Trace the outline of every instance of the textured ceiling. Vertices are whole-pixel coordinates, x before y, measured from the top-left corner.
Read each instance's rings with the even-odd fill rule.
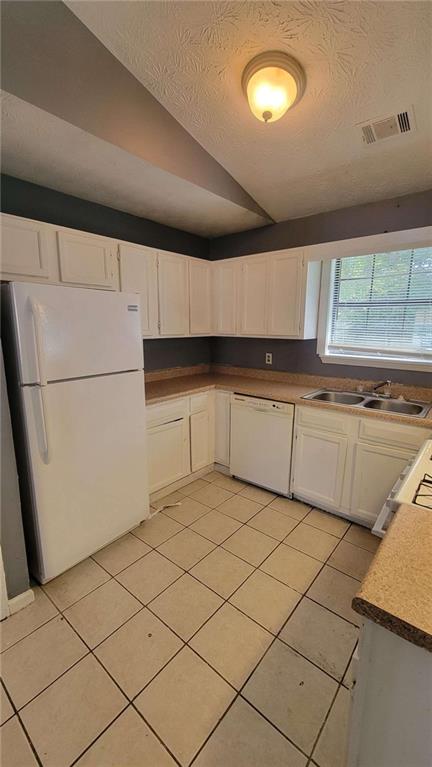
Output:
[[[277,221],[426,189],[432,184],[431,154],[432,118],[431,20],[432,2],[334,2],[305,0],[301,2],[147,2],[74,0],[66,3],[100,40]],[[250,114],[240,86],[241,72],[251,57],[266,49],[281,49],[299,58],[307,73],[307,89],[303,100],[279,122],[265,126]],[[391,139],[368,148],[362,146],[357,123],[406,109],[414,104],[418,130],[409,136]]]
[[[261,217],[219,196],[164,171],[108,142],[102,140],[4,91],[1,95],[2,109],[2,169],[5,173],[73,195],[204,236],[212,236],[256,227],[262,224]]]

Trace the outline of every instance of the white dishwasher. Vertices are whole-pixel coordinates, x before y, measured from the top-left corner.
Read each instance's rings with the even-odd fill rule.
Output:
[[[237,394],[232,394],[231,406],[230,459],[230,474],[283,495],[289,495],[289,489],[294,411],[293,405],[276,401]]]

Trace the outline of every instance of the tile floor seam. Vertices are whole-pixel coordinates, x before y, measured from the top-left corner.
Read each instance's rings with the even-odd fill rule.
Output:
[[[7,647],[1,651],[0,656],[1,661],[1,656],[5,653],[10,649],[18,644],[24,639],[25,639],[33,634],[41,628],[45,626],[56,618],[58,618],[62,614],[59,610],[58,614],[53,616],[43,623],[39,625],[28,633],[18,639],[12,644]]]
[[[113,578],[123,572],[130,567],[140,561],[154,550],[153,547],[149,546],[149,544],[145,544],[149,547],[150,551],[145,552],[145,553],[132,562],[131,562],[116,573],[112,573],[106,569],[106,567],[96,560],[95,561],[94,555],[91,555],[91,559],[97,564],[108,574]],[[121,538],[119,538],[112,542],[113,543],[114,543],[119,540],[121,540]],[[137,540],[142,540],[138,538],[137,536]],[[113,544],[109,544],[107,545],[111,545]],[[97,551],[96,554],[98,553]]]
[[[332,515],[341,520],[345,521],[349,526],[346,530],[341,537],[336,535],[335,534],[321,528],[306,521],[307,516],[301,521],[314,529],[332,536],[334,538],[339,542],[344,539],[345,535],[347,534],[353,523],[352,523],[346,518],[341,516],[339,517],[332,512],[327,512],[324,510],[317,507],[312,507],[311,511],[315,510],[327,514]]]
[[[26,738],[29,744],[33,754],[35,757],[37,762],[40,767],[44,767],[43,762],[37,751],[35,746],[32,741],[29,733],[26,728],[22,719],[18,711],[16,715],[19,722],[24,732]]]
[[[0,728],[0,733],[2,728],[7,722],[12,720],[16,716],[18,721],[22,728],[24,732],[26,738],[34,755],[37,762],[40,767],[44,767],[43,766],[42,762],[29,735],[20,715],[20,710],[18,709],[13,701],[5,683],[5,679],[1,678],[1,683],[6,694],[10,704],[13,710],[12,716],[2,724]]]
[[[310,758],[312,759],[317,745],[334,705],[340,688],[343,684],[339,683],[335,693],[330,704],[329,708],[316,737],[312,748],[310,754]]]
[[[54,606],[58,613],[42,623],[27,634],[19,639],[6,649],[13,647],[27,637],[34,633],[48,623],[52,621],[60,615],[67,623],[88,649],[87,653],[79,659],[23,706],[20,710],[36,699],[41,694],[90,654],[92,654],[98,663],[120,691],[127,702],[124,708],[120,712],[77,757],[72,764],[76,763],[89,748],[100,738],[103,733],[111,727],[114,721],[121,716],[128,707],[132,707],[146,723],[159,741],[172,757],[176,763],[180,765],[180,763],[172,753],[165,743],[158,735],[140,712],[136,709],[134,702],[136,698],[164,669],[182,650],[186,645],[202,661],[234,690],[234,697],[189,763],[191,765],[197,758],[206,744],[238,698],[242,698],[252,708],[278,732],[289,742],[293,744],[295,748],[307,758],[308,764],[312,764],[313,755],[323,729],[333,708],[338,693],[341,687],[345,687],[343,681],[352,660],[356,645],[354,647],[347,663],[343,674],[340,680],[338,680],[290,645],[278,636],[288,623],[298,606],[306,596],[321,607],[345,621],[350,625],[358,627],[347,619],[308,596],[308,592],[326,565],[343,574],[356,580],[359,580],[338,568],[328,564],[328,560],[331,556],[333,552],[328,555],[327,559],[323,562],[310,555],[300,551],[285,543],[285,539],[282,540],[276,539],[262,531],[257,531],[277,542],[275,549],[267,555],[263,561],[258,565],[253,564],[224,548],[223,544],[236,533],[234,532],[219,544],[215,544],[215,542],[198,532],[193,531],[202,538],[214,544],[214,548],[195,563],[188,569],[180,568],[183,572],[172,582],[146,604],[125,586],[117,580],[118,576],[134,564],[140,561],[151,552],[155,551],[170,562],[173,562],[154,546],[143,541],[151,549],[114,575],[110,573],[98,562],[91,557],[96,563],[108,576],[107,580],[90,591],[61,610],[42,586],[42,590],[45,595]],[[301,748],[282,732],[260,711],[241,694],[245,686],[271,648],[277,639],[283,642],[284,645],[289,647],[296,653],[331,679],[337,683],[337,689],[319,731],[310,754],[305,753]],[[295,550],[305,554],[321,564],[320,569],[309,585],[307,591],[303,593],[294,589],[300,596],[299,601],[279,631],[275,634],[246,613],[240,608],[230,602],[230,600],[237,592],[261,567],[266,561],[282,543]],[[127,696],[120,686],[101,662],[94,652],[99,648],[101,644],[118,631],[143,610],[145,606],[152,614],[175,635],[178,637],[182,644],[176,652],[156,673],[146,684],[141,691],[136,694],[132,699]],[[200,656],[189,643],[203,627],[210,620],[216,615],[219,610],[227,604],[227,603],[255,624],[266,631],[271,637],[270,643],[242,685],[238,690],[215,669],[211,665],[208,661]],[[64,614],[64,611],[68,609],[110,581],[115,580],[142,605],[138,612],[124,621],[121,625],[117,627],[99,643],[94,648],[90,648]],[[207,618],[191,636],[187,641],[182,638],[149,607],[151,603],[183,577],[186,572],[199,583],[203,585],[220,598],[222,602],[215,612]],[[218,548],[224,550],[252,567],[252,570],[242,583],[238,585],[228,597],[224,598],[210,587],[204,584],[189,571]],[[30,738],[22,722],[18,711],[11,701],[12,707],[23,729],[39,764],[43,764],[42,763]],[[274,499],[272,499],[258,509],[252,517],[245,522],[240,522],[239,531],[244,525],[251,527],[248,523],[251,520],[264,509],[271,505]],[[352,526],[351,523],[341,538],[330,533],[337,541],[343,540]],[[223,512],[217,507],[208,507],[208,512],[198,519],[205,517],[213,511]],[[198,520],[193,520],[187,526],[182,523],[182,529],[188,529]],[[301,520],[295,520],[291,516],[290,518],[297,523],[293,529],[294,531],[298,525],[304,522],[304,518]],[[286,586],[287,584],[272,575],[267,575],[271,578],[280,583]],[[166,541],[170,540],[183,530],[178,530],[167,538]],[[369,550],[350,541],[351,545],[357,548],[369,551]],[[233,497],[240,494],[244,488],[241,489],[230,495]],[[275,510],[281,516],[289,516]],[[8,691],[5,686],[5,691],[8,697],[10,696]],[[207,506],[203,502],[202,506]],[[166,542],[162,541],[159,545]],[[222,501],[221,505],[226,501]],[[132,535],[134,531],[130,531]],[[135,536],[140,540],[139,536]],[[173,563],[178,567],[177,563]]]
[[[44,588],[45,584],[40,585],[43,590],[45,595],[49,598],[52,603],[60,613],[64,614],[64,611],[75,605],[83,599],[96,591],[107,583],[114,577],[104,569],[102,566],[95,562],[109,577],[107,580],[93,588],[90,591],[83,595],[73,602],[62,608],[57,605],[54,600]],[[92,557],[88,557],[87,559],[92,559]],[[46,583],[50,583],[53,581],[49,581]]]
[[[164,748],[167,751],[178,766],[179,767],[184,767],[174,754],[169,748],[168,746],[150,723],[144,716],[140,710],[136,706],[133,700],[130,705],[133,709],[140,717],[149,728]],[[153,767],[157,767],[156,765]]]

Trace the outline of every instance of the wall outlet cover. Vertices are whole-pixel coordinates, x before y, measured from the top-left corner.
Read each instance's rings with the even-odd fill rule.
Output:
[[[272,365],[272,353],[266,353],[265,356],[265,363],[268,365]]]

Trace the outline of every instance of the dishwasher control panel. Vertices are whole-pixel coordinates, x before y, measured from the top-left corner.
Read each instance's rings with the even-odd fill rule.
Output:
[[[257,398],[257,397],[238,394],[232,394],[232,404],[253,409],[260,411],[271,412],[282,414],[291,415],[293,414],[294,407],[292,404],[276,401],[269,399]]]

